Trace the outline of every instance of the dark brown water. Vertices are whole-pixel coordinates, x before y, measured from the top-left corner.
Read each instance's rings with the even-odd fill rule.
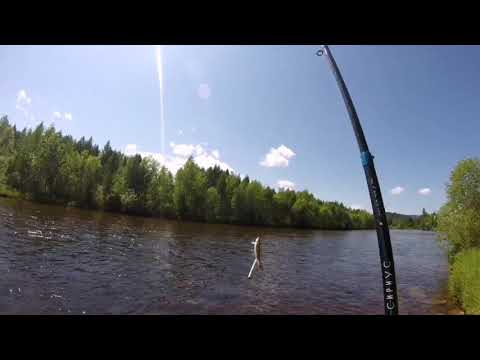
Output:
[[[0,314],[384,314],[376,233],[372,231],[336,232],[246,227],[176,222],[50,206],[0,198]],[[445,287],[448,271],[445,253],[437,246],[434,233],[411,231],[391,231],[396,264],[401,314],[427,314],[440,312],[435,306]],[[252,242],[259,233],[263,236],[264,271],[255,271],[252,280],[246,279],[253,260]]]

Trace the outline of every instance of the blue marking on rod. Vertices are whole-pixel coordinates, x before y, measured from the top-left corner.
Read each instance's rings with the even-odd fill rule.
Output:
[[[361,153],[361,159],[363,167],[368,166],[369,162],[373,159],[373,156],[367,151]]]

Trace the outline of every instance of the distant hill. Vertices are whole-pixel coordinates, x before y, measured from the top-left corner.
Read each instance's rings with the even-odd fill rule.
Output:
[[[393,223],[397,223],[403,221],[409,221],[410,219],[414,221],[421,217],[421,215],[410,215],[402,214],[391,212],[386,212],[387,220],[390,225],[393,221]]]
[[[388,223],[391,228],[398,229],[415,229],[431,231],[436,229],[437,223],[437,213],[428,214],[423,208],[422,215],[409,215],[390,212],[386,213]]]

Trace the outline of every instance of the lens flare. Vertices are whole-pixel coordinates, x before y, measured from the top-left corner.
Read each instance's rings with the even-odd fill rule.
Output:
[[[163,75],[162,49],[160,45],[155,45],[155,54],[157,70],[159,83],[160,93],[160,105],[161,109],[160,110],[161,132],[161,151],[163,155],[165,152],[165,130],[164,107],[164,98]]]

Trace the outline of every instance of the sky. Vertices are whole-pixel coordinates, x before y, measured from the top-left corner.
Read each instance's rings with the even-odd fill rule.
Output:
[[[199,165],[205,167],[218,165],[277,189],[284,188],[309,191],[322,200],[341,201],[346,205],[371,211],[371,205],[357,144],[339,89],[325,59],[315,55],[320,46],[190,46],[0,46],[0,116],[6,114],[18,128],[34,127],[41,121],[77,138],[91,136],[101,149],[109,139],[112,147],[128,154],[151,156],[174,172],[192,155]],[[450,174],[458,161],[479,155],[480,46],[331,46],[331,50],[349,88],[373,156],[387,210],[408,214],[437,211],[446,200],[445,188]]]

